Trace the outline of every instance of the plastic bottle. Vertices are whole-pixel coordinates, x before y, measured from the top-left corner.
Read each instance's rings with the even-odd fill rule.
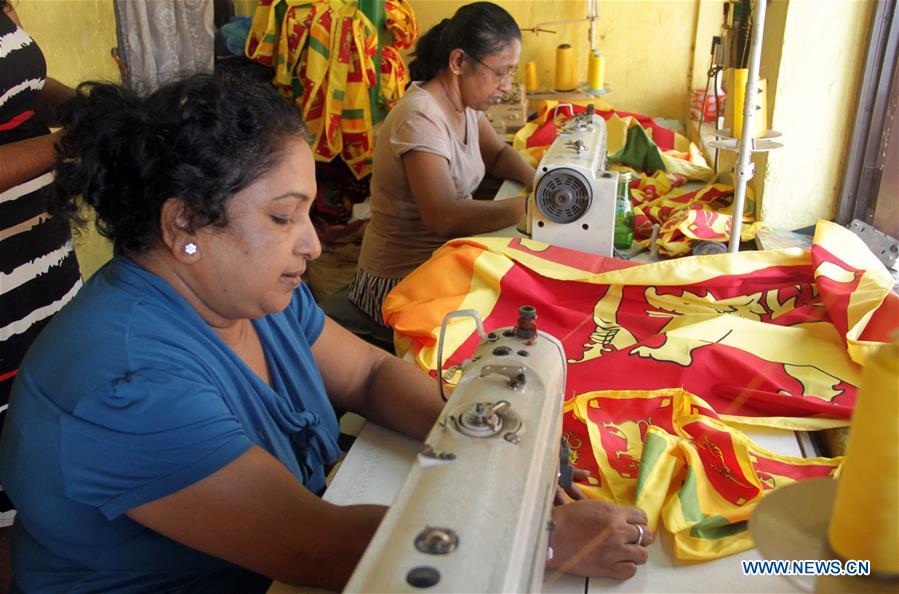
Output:
[[[616,196],[614,235],[613,245],[617,249],[629,249],[633,241],[633,224],[634,216],[630,198],[630,188],[631,174],[627,172],[619,172],[618,184]]]

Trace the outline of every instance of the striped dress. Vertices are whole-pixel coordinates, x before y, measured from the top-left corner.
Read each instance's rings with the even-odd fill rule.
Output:
[[[37,335],[50,319],[81,287],[81,279],[67,221],[49,218],[46,213],[46,194],[54,177],[49,172],[0,194],[0,432],[12,383],[24,354]],[[38,97],[46,79],[46,64],[43,54],[32,38],[14,23],[6,12],[0,9],[0,146],[49,133],[49,129],[34,112]]]

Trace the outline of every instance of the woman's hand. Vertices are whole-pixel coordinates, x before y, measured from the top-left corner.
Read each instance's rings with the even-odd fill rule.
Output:
[[[646,526],[647,520],[646,513],[637,508],[623,506],[595,500],[580,500],[553,507],[552,516],[555,527],[550,536],[550,542],[553,552],[552,558],[548,560],[546,567],[577,575],[591,577],[609,577],[622,580],[632,577],[636,572],[637,566],[645,563],[648,558],[647,546],[654,542],[654,533]]]

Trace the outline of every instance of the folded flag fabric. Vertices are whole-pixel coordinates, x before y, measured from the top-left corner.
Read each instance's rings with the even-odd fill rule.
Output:
[[[634,239],[645,248],[650,248],[653,226],[659,224],[657,246],[660,254],[671,257],[689,255],[695,241],[711,241],[727,243],[731,235],[734,187],[728,184],[714,183],[698,188],[685,188],[686,177],[678,174],[658,171],[653,175],[645,175],[635,172],[635,179],[631,182],[630,195],[634,210]],[[754,220],[755,207],[754,194],[751,188],[747,188],[747,192],[740,237],[745,241],[752,241],[763,224]]]
[[[656,530],[660,522],[674,537],[674,551],[679,558],[701,560],[732,554],[753,547],[746,523],[756,504],[770,490],[802,479],[834,476],[844,458],[798,458],[778,455],[758,446],[737,429],[722,422],[713,409],[702,399],[681,389],[648,391],[600,391],[583,394],[566,403],[566,438],[571,448],[572,463],[591,470],[591,476],[581,487],[586,495],[626,504],[636,504],[647,512],[650,527]],[[584,430],[589,436],[589,442],[582,438]]]
[[[899,323],[899,299],[891,292],[892,278],[865,245],[850,232],[832,223],[820,222],[811,248],[691,257],[639,265],[518,238],[466,238],[448,242],[388,295],[383,308],[384,319],[394,328],[397,350],[434,374],[440,324],[448,311],[470,308],[479,311],[486,330],[515,325],[519,305],[536,306],[539,328],[561,340],[569,360],[563,426],[575,462],[593,472],[594,480],[583,485],[588,495],[639,504],[674,533],[678,556],[709,559],[751,546],[743,521],[764,492],[792,480],[833,474],[840,460],[793,460],[765,452],[739,431],[738,424],[809,430],[848,425],[866,355],[885,341]],[[444,369],[458,364],[471,355],[478,341],[473,322],[461,318],[447,325]]]

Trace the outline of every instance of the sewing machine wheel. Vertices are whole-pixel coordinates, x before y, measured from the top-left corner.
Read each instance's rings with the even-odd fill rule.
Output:
[[[557,168],[542,176],[535,192],[535,200],[537,207],[547,218],[556,223],[568,223],[576,220],[583,216],[590,208],[592,197],[591,185],[582,174],[572,169],[564,168]]]

